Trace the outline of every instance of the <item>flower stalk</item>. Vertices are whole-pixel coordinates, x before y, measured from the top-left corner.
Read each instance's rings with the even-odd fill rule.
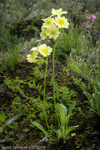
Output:
[[[48,127],[47,117],[46,110],[46,93],[45,95],[46,91],[45,88],[46,90],[46,82],[47,74],[48,62],[48,57],[46,57],[46,66],[44,80],[44,105],[43,106],[45,119],[47,127]]]
[[[54,67],[55,61],[55,52],[58,41],[59,38],[58,38],[54,46],[53,53],[53,93],[54,105],[56,116],[58,121],[58,125],[60,125],[58,116],[56,108],[56,104],[55,93],[55,65]]]
[[[54,46],[53,51],[53,94],[54,102],[54,106],[56,104],[55,95],[55,65],[54,67],[55,61],[55,52],[58,41],[58,38]]]

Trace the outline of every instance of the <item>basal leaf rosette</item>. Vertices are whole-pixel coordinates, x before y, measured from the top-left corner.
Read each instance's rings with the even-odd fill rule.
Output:
[[[40,54],[45,57],[49,56],[51,54],[52,50],[52,48],[51,47],[46,45],[47,44],[42,44],[41,46],[40,44],[39,50]]]

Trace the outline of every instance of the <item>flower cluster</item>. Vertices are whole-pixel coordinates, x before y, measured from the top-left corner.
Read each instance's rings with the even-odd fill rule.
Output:
[[[34,52],[32,54],[28,54],[27,57],[27,61],[31,63],[35,63],[39,61],[37,58],[38,58],[38,56],[39,52],[42,56],[46,57],[50,55],[52,51],[52,48],[51,47],[46,45],[47,44],[41,44],[40,46],[32,48],[32,49],[30,50]]]
[[[55,41],[57,39],[60,33],[59,27],[60,28],[68,28],[69,26],[68,20],[64,17],[60,16],[63,14],[67,14],[67,12],[66,11],[62,11],[62,9],[61,8],[57,10],[55,10],[54,7],[51,11],[52,15],[49,17],[45,19],[43,19],[44,22],[42,27],[42,31],[40,35],[42,39],[43,40],[47,38],[48,36],[50,40],[51,39],[53,38]]]
[[[96,16],[90,14],[90,15],[87,16],[87,22],[83,22],[82,25],[82,26],[86,26],[84,27],[90,28],[93,23],[94,20],[96,20]]]
[[[69,26],[68,20],[66,18],[61,15],[66,14],[68,13],[66,11],[62,11],[62,8],[61,8],[57,10],[54,9],[54,7],[51,11],[52,15],[49,17],[45,19],[43,19],[43,25],[41,29],[42,31],[40,35],[41,39],[44,40],[45,40],[48,36],[50,40],[51,39],[53,38],[55,40],[57,39],[60,33],[60,28],[68,28]],[[28,54],[27,57],[28,62],[33,63],[35,63],[39,61],[38,56],[39,52],[43,57],[46,57],[50,55],[52,51],[52,48],[51,47],[46,45],[47,44],[43,44],[37,47],[34,47],[30,50],[34,52],[32,54]]]
[[[90,26],[90,24],[84,22],[83,21],[82,26],[86,26],[88,29]]]
[[[88,14],[88,19],[91,20],[89,19],[96,20],[96,16],[90,14],[89,16]]]

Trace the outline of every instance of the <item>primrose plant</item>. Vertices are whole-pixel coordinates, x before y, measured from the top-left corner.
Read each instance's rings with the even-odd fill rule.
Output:
[[[52,15],[45,19],[43,19],[43,24],[41,29],[41,33],[40,36],[43,41],[47,39],[48,37],[51,41],[52,39],[54,44],[52,49],[51,47],[46,45],[45,43],[40,45],[36,47],[31,48],[32,54],[28,54],[27,57],[28,62],[32,63],[36,63],[41,61],[45,63],[46,63],[46,67],[45,71],[44,82],[44,113],[46,123],[48,130],[51,128],[48,124],[46,111],[45,106],[46,97],[45,94],[46,80],[48,64],[48,56],[50,56],[53,51],[53,94],[54,104],[55,112],[57,116],[58,122],[59,124],[59,117],[57,113],[58,113],[58,110],[56,108],[55,91],[55,81],[54,68],[54,64],[55,52],[59,36],[60,36],[62,28],[66,28],[66,30],[69,26],[69,24],[68,19],[61,15],[66,14],[68,13],[66,11],[62,11],[62,9],[61,8],[57,10],[55,10],[54,7],[51,11]],[[32,122],[32,124],[36,126],[43,132],[44,132],[48,139],[49,138],[51,137],[45,130],[42,125],[36,122]],[[57,132],[53,129],[51,129],[55,131],[53,132]]]

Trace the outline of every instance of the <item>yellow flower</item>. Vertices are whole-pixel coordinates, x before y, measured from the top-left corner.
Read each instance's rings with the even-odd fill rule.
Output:
[[[37,61],[36,59],[38,54],[38,51],[34,51],[32,54],[28,54],[27,57],[27,61],[31,63],[33,63]]]
[[[66,69],[66,72],[68,72],[68,69]]]
[[[47,44],[42,44],[41,46],[40,44],[39,50],[40,54],[44,56],[45,57],[49,56],[52,51],[52,48],[51,47],[46,45]]]
[[[51,40],[51,38],[54,38],[56,40],[58,38],[59,34],[60,34],[59,29],[56,25],[52,24],[48,29],[47,27],[47,34]]]
[[[39,47],[38,45],[38,47],[34,47],[30,50],[33,51],[37,51]]]
[[[62,8],[61,8],[57,10],[55,10],[54,7],[51,11],[52,15],[56,15],[67,14],[67,11],[62,11]]]
[[[61,17],[59,16],[55,18],[55,24],[60,28],[68,28],[69,26],[69,24],[66,18],[65,17]]]
[[[44,20],[43,26],[45,27],[48,27],[52,24],[54,23],[54,19],[50,17],[47,18],[42,20]]]
[[[87,13],[88,11],[89,10],[84,11]]]
[[[46,28],[44,27],[42,27],[42,31],[40,35],[41,39],[43,40],[47,38],[46,32]]]

